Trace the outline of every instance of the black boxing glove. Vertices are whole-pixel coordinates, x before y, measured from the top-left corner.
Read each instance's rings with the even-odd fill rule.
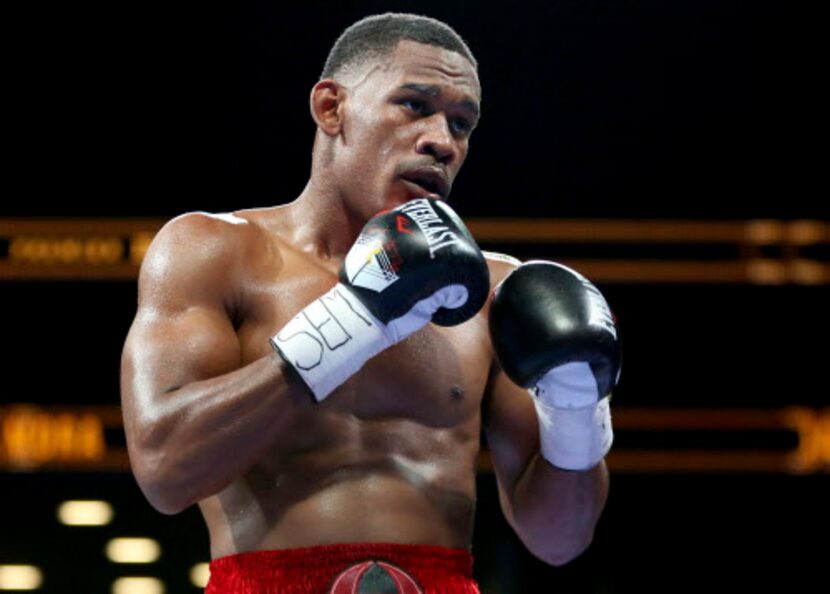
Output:
[[[445,202],[429,199],[416,199],[392,210],[381,213],[369,220],[346,257],[339,274],[339,282],[328,292],[308,305],[270,339],[272,346],[296,370],[320,402],[355,373],[373,356],[402,340],[431,321],[446,326],[459,324],[473,317],[483,306],[489,290],[489,271],[479,247],[461,220]]]
[[[621,368],[621,349],[615,320],[606,301],[598,289],[582,275],[567,267],[552,262],[532,261],[517,268],[496,288],[489,319],[492,341],[499,361],[506,374],[516,383],[531,390],[540,422],[541,453],[554,466],[570,470],[586,470],[598,464],[610,450],[613,440],[609,403],[611,391],[618,381]]]

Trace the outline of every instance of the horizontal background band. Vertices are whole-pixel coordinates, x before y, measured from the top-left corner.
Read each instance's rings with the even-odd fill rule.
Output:
[[[830,285],[830,223],[816,220],[781,221],[777,220],[717,221],[636,220],[471,219],[468,225],[484,249],[509,252],[524,260],[534,258],[554,259],[576,268],[599,283],[712,283],[778,285],[787,284]],[[0,280],[134,280],[150,242],[165,221],[158,219],[0,219]]]

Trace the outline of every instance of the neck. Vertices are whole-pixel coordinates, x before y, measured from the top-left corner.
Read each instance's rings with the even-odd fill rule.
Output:
[[[293,240],[296,247],[302,251],[311,252],[326,260],[342,260],[353,244],[366,222],[361,216],[348,207],[343,195],[338,190],[312,177],[298,198],[289,205]]]

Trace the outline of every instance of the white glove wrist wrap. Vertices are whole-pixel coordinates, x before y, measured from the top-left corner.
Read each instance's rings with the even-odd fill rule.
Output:
[[[592,406],[578,409],[560,409],[547,406],[538,399],[534,398],[540,426],[541,453],[550,463],[559,468],[569,470],[587,470],[599,464],[611,448],[613,440],[610,411],[607,398]]]
[[[598,398],[597,385],[588,363],[576,362],[557,367],[548,372],[531,391],[539,418],[541,450],[543,456],[556,467],[568,470],[586,470],[598,465],[611,448],[613,437],[609,401],[608,397]]]
[[[372,357],[392,344],[387,334],[385,325],[378,321],[347,287],[339,283],[329,291],[308,305],[293,318],[270,340],[273,347],[286,361],[293,366],[312,391],[317,401],[321,401],[356,372]]]

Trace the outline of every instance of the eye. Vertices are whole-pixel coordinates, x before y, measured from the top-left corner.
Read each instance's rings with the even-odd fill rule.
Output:
[[[453,131],[460,134],[467,134],[471,129],[471,122],[464,118],[453,118],[451,121],[451,126]]]
[[[425,113],[426,108],[426,104],[422,101],[417,99],[405,98],[400,101],[400,104],[412,111],[416,113],[421,114]]]

